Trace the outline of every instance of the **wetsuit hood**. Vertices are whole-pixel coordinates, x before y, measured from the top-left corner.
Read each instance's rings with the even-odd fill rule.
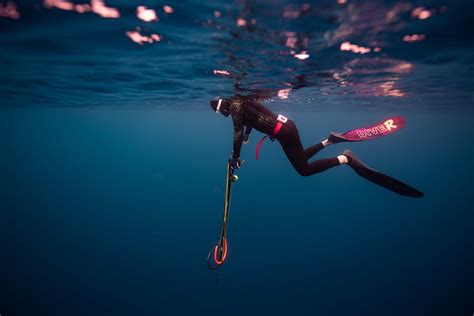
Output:
[[[219,98],[219,99],[211,101],[210,102],[211,108],[217,113],[219,113],[225,116],[225,117],[229,116],[230,112],[231,99],[229,99]]]

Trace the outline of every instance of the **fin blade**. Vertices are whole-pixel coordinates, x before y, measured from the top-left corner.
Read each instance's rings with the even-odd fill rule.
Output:
[[[366,165],[361,161],[349,150],[345,150],[343,154],[349,157],[351,161],[349,165],[350,165],[357,174],[365,179],[389,190],[403,196],[420,198],[424,196],[424,193],[413,187],[399,180],[385,174]]]
[[[399,194],[403,196],[412,197],[417,197],[419,198],[424,196],[424,193],[413,187],[399,180],[373,169],[369,168],[364,170],[354,169],[356,173],[367,180],[372,182],[391,191]]]
[[[405,127],[405,119],[402,117],[389,117],[383,121],[372,125],[371,126],[354,129],[343,133],[332,133],[331,137],[334,138],[335,142],[355,142],[367,140],[371,140],[387,136]]]

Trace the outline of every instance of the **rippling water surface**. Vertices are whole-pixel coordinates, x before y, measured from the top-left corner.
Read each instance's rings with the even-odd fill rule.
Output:
[[[39,104],[55,104],[81,106],[110,103],[167,106],[173,101],[199,101],[184,106],[191,108],[216,95],[237,93],[248,94],[271,90],[281,98],[305,103],[326,100],[328,96],[347,95],[438,98],[442,96],[449,102],[472,102],[473,38],[472,2],[466,1],[421,1],[417,2],[387,1],[317,1],[313,2],[291,1],[228,1],[140,2],[120,1],[77,3],[63,0],[4,2],[0,21],[2,46],[0,50],[2,66],[0,96],[7,103]]]

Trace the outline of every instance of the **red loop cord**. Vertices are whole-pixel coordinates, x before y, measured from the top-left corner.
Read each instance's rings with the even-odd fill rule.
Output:
[[[227,255],[227,239],[224,239],[223,252],[220,261],[217,257],[219,245],[216,245],[214,251],[214,261],[215,261],[217,265],[219,265],[223,264],[226,259]]]

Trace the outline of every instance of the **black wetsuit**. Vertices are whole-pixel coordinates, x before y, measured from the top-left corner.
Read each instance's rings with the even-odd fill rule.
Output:
[[[305,149],[301,143],[298,131],[294,122],[288,119],[275,137],[280,143],[286,155],[297,172],[303,176],[308,176],[328,169],[339,165],[339,161],[337,157],[322,159],[312,162],[307,161],[324,147],[321,142]],[[239,158],[241,147],[244,135],[244,126],[246,126],[245,134],[250,134],[252,128],[266,134],[271,135],[278,122],[277,119],[278,115],[272,112],[258,102],[252,101],[244,101],[241,99],[233,99],[230,108],[230,112],[232,117],[234,128],[233,151],[233,158]]]

